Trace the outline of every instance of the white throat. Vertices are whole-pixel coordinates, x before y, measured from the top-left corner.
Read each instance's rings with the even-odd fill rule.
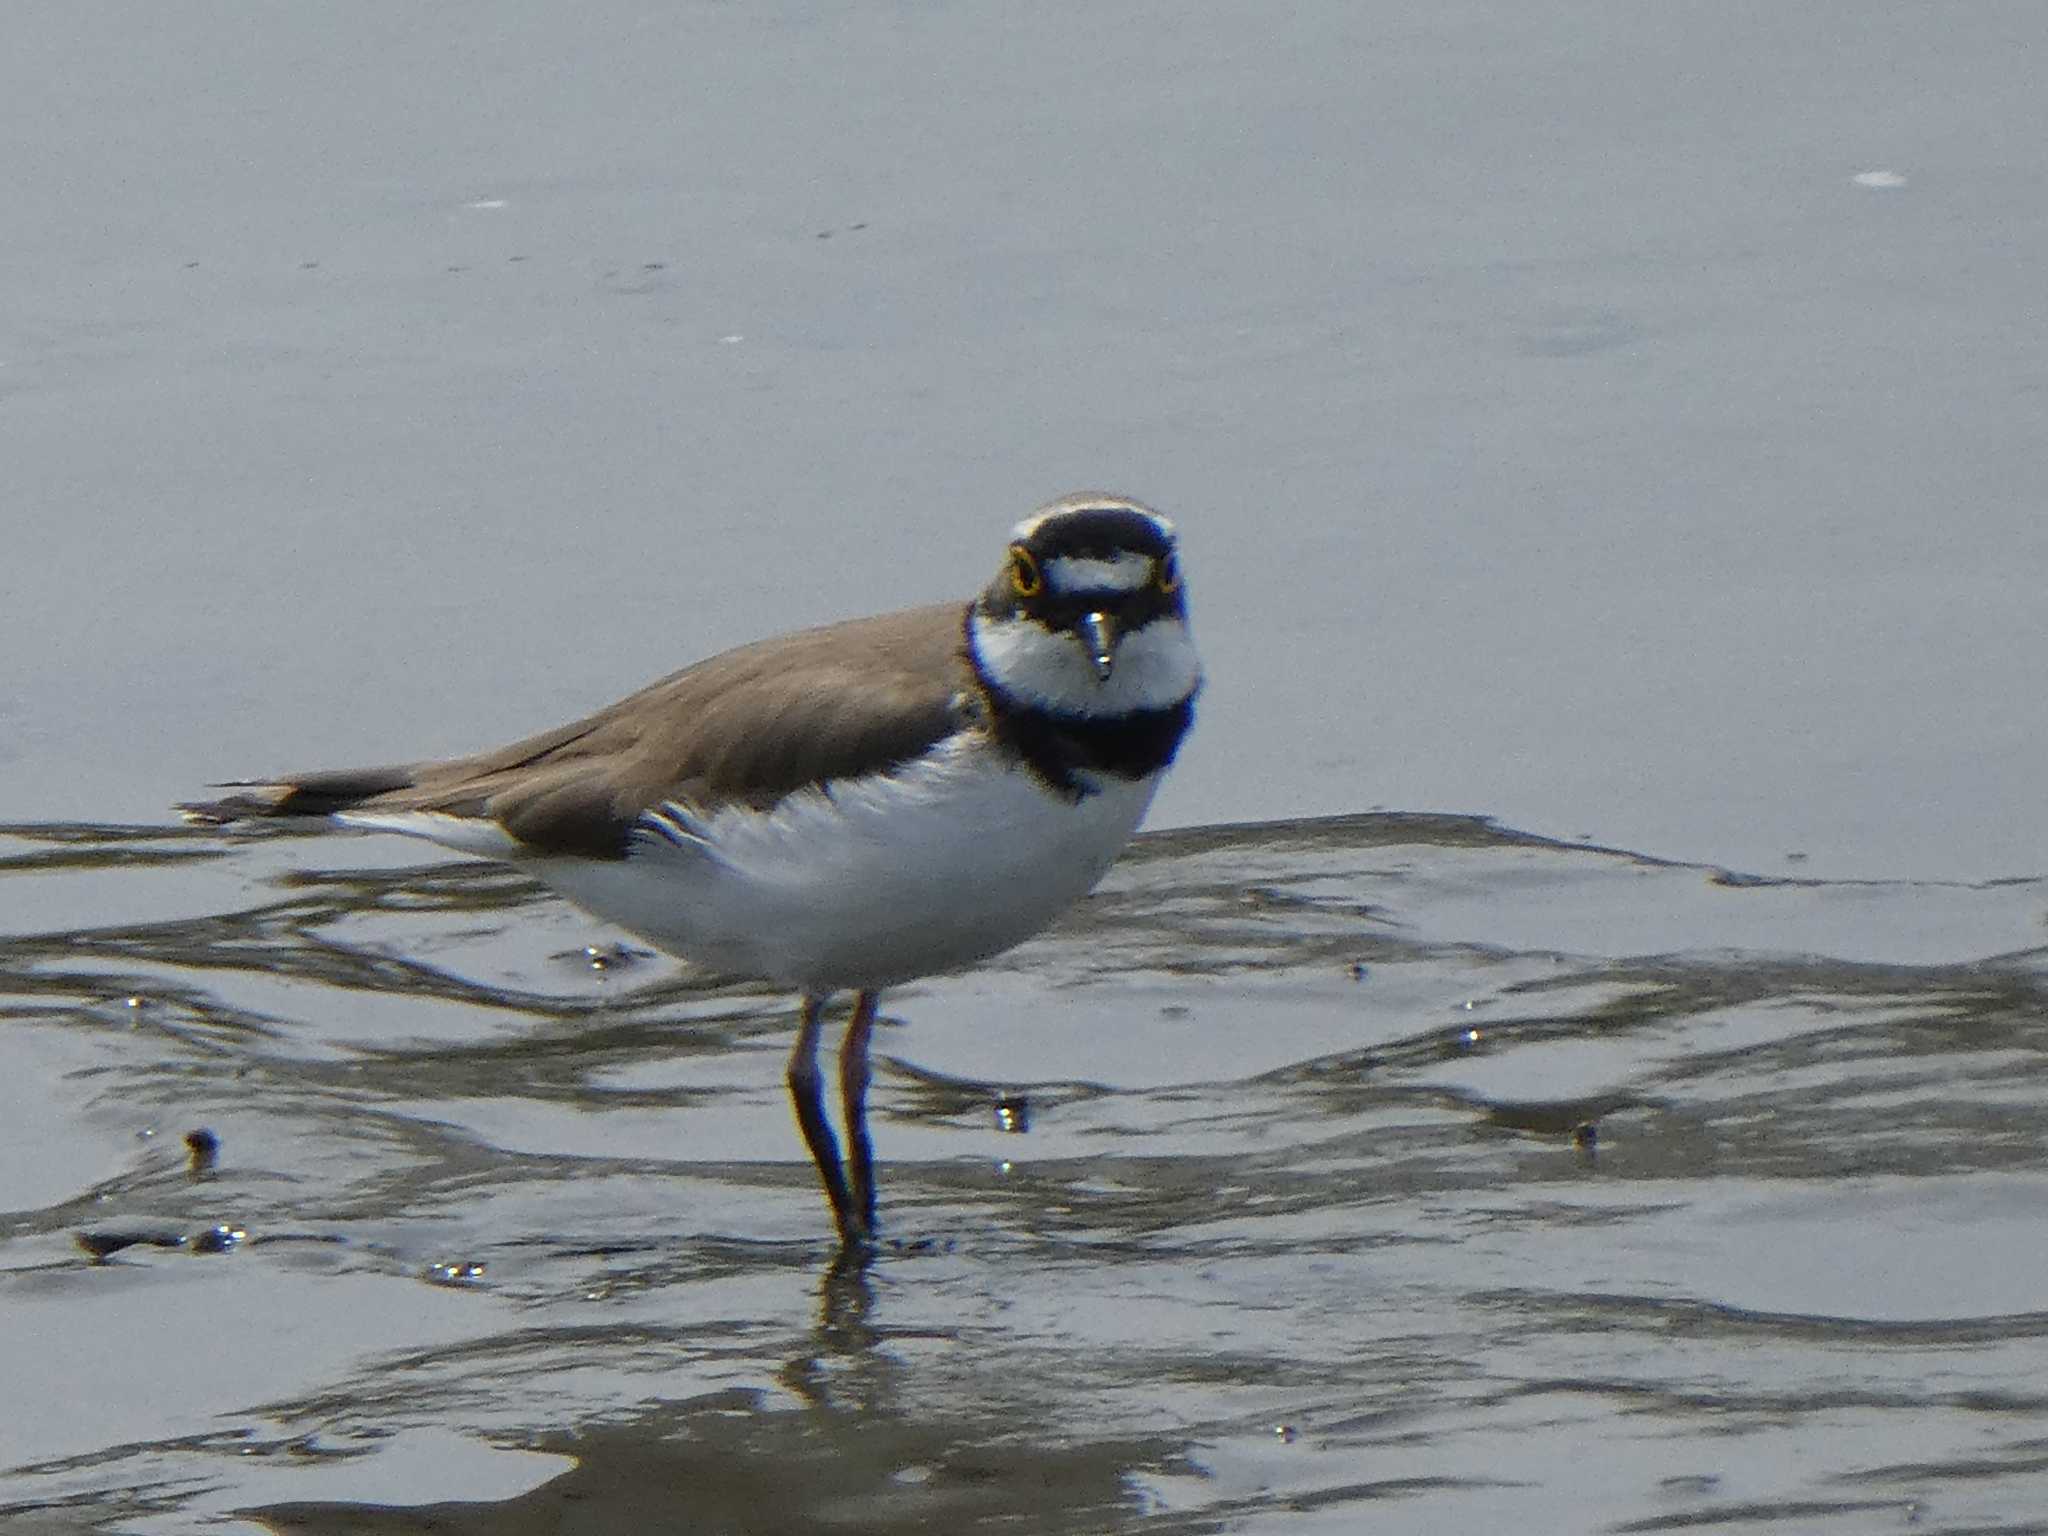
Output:
[[[1172,708],[1191,698],[1201,683],[1201,667],[1185,620],[1165,616],[1124,635],[1119,643],[1111,677],[1102,681],[1079,636],[1070,631],[1053,631],[1028,617],[993,618],[975,609],[969,619],[969,637],[981,672],[1000,689],[1021,703],[1063,714],[1105,717]]]

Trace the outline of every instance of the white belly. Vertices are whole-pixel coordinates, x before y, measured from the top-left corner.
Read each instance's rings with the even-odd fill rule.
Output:
[[[1036,932],[1097,883],[1135,830],[1157,787],[1157,776],[1135,783],[1110,778],[1078,804],[1063,800],[971,738],[960,738],[932,756],[883,779],[799,792],[765,813],[728,809],[701,818],[682,810],[664,820],[672,836],[645,835],[626,861],[534,860],[524,864],[573,902],[668,951],[724,972],[764,978],[807,990],[876,989],[988,958]]]

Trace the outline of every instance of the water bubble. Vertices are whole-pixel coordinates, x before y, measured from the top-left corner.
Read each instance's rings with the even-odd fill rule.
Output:
[[[556,958],[575,961],[589,971],[602,977],[614,971],[622,971],[639,963],[647,957],[647,952],[624,943],[592,943],[579,946],[573,950],[564,952]]]

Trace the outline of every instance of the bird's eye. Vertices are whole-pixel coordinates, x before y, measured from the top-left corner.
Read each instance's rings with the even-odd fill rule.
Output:
[[[1011,558],[1010,576],[1013,590],[1018,597],[1028,599],[1038,596],[1043,590],[1044,582],[1042,573],[1036,558],[1024,545],[1012,545],[1010,552]]]
[[[1181,586],[1181,576],[1175,556],[1170,553],[1159,558],[1155,567],[1154,584],[1162,594],[1172,594]]]

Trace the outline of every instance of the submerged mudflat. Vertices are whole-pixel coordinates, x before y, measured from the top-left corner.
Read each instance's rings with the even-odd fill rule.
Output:
[[[889,1245],[866,1270],[833,1272],[824,1211],[781,1093],[793,1002],[643,956],[511,872],[416,857],[392,841],[38,824],[0,834],[11,933],[0,939],[0,1473],[0,1528],[357,1530],[575,1529],[1204,1531],[1265,1528],[1653,1530],[1694,1525],[2030,1529],[2048,1503],[2048,1135],[2043,1122],[2045,880],[1978,885],[1767,878],[1550,841],[1460,817],[1360,816],[1152,835],[1063,927],[980,972],[890,994],[873,1104]]]

